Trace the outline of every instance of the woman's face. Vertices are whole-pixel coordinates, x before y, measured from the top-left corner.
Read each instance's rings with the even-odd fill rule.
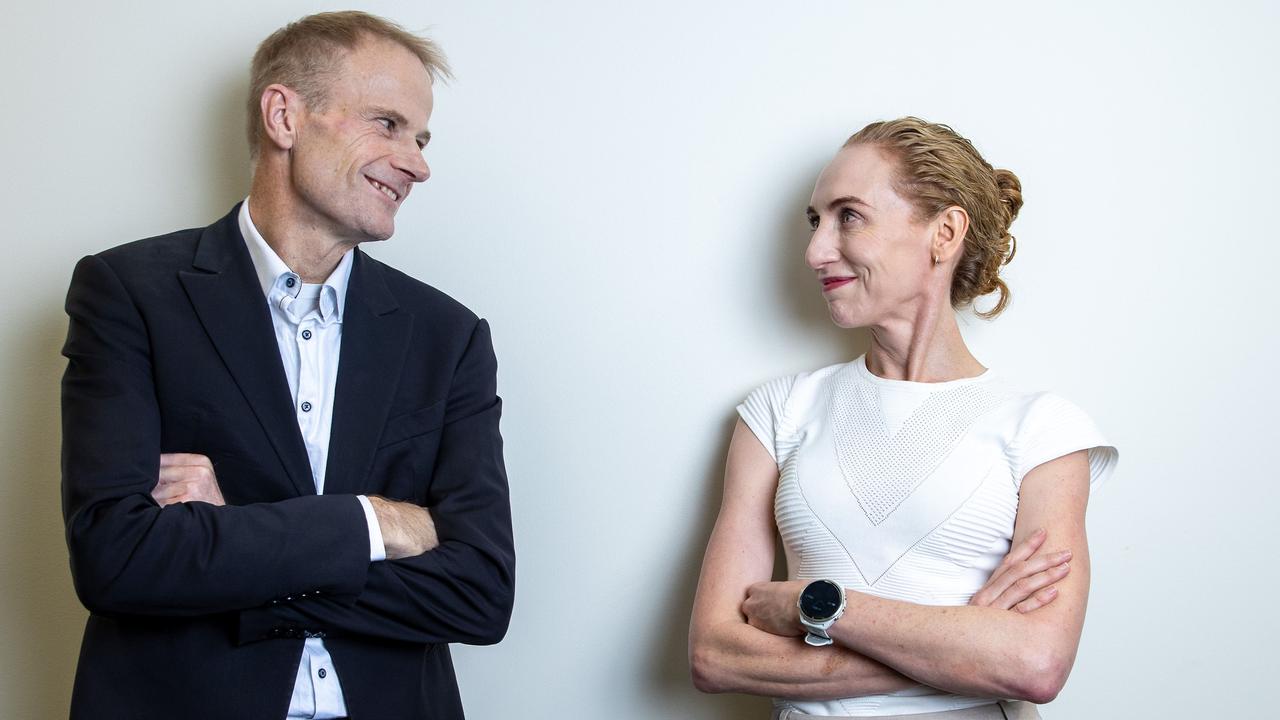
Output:
[[[893,189],[895,164],[874,146],[856,145],[842,149],[820,174],[807,213],[813,233],[805,254],[806,262],[816,273],[833,322],[842,327],[879,326],[898,318],[909,320],[915,317],[926,296],[932,276],[931,223],[915,221],[913,206]]]

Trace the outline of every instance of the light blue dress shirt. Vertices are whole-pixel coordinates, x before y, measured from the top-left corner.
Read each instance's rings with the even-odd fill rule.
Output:
[[[306,447],[317,494],[323,494],[341,342],[343,311],[354,254],[349,250],[323,284],[304,284],[268,245],[251,220],[249,198],[244,199],[239,215],[239,224],[270,312],[275,334],[299,426]],[[304,643],[287,718],[341,719],[348,714],[339,678],[322,638],[307,638]],[[357,498],[364,510],[368,528],[371,562],[385,560],[385,551],[379,525],[368,499],[362,495]]]

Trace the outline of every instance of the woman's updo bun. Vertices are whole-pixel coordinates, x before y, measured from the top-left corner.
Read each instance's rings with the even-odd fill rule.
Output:
[[[1000,268],[1012,260],[1016,251],[1016,242],[1008,229],[1022,206],[1021,184],[1016,175],[1009,170],[993,168],[978,152],[971,142],[946,125],[929,123],[913,116],[870,124],[848,139],[844,147],[860,144],[873,145],[888,153],[898,164],[896,190],[914,205],[921,219],[932,219],[949,207],[958,206],[968,212],[970,224],[951,284],[951,304],[957,309],[972,304],[977,297],[999,292],[998,300],[990,310],[976,312],[981,318],[993,318],[1005,309],[1010,299],[1010,289],[999,276]]]

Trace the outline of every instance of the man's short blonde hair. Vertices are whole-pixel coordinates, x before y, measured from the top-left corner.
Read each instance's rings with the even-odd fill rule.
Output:
[[[405,48],[416,56],[434,79],[441,77],[450,78],[451,74],[444,54],[434,42],[409,32],[391,21],[358,10],[312,14],[277,30],[260,44],[253,58],[247,107],[248,115],[247,131],[251,158],[257,159],[263,132],[260,103],[263,92],[270,85],[279,83],[297,92],[312,110],[324,110],[333,77],[340,69],[346,53],[368,40],[387,40]]]

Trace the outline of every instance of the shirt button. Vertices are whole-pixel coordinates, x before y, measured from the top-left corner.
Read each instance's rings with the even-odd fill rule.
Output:
[[[312,331],[308,329],[302,331],[301,335],[304,340],[309,340],[312,336]]]
[[[312,403],[305,401],[301,405],[301,410],[304,412],[309,412],[312,408]]]
[[[292,277],[288,277],[285,281],[286,287],[291,288],[295,286],[296,280]]]
[[[327,674],[327,672],[325,668],[320,668],[317,673],[319,678],[322,679],[326,678]]]

